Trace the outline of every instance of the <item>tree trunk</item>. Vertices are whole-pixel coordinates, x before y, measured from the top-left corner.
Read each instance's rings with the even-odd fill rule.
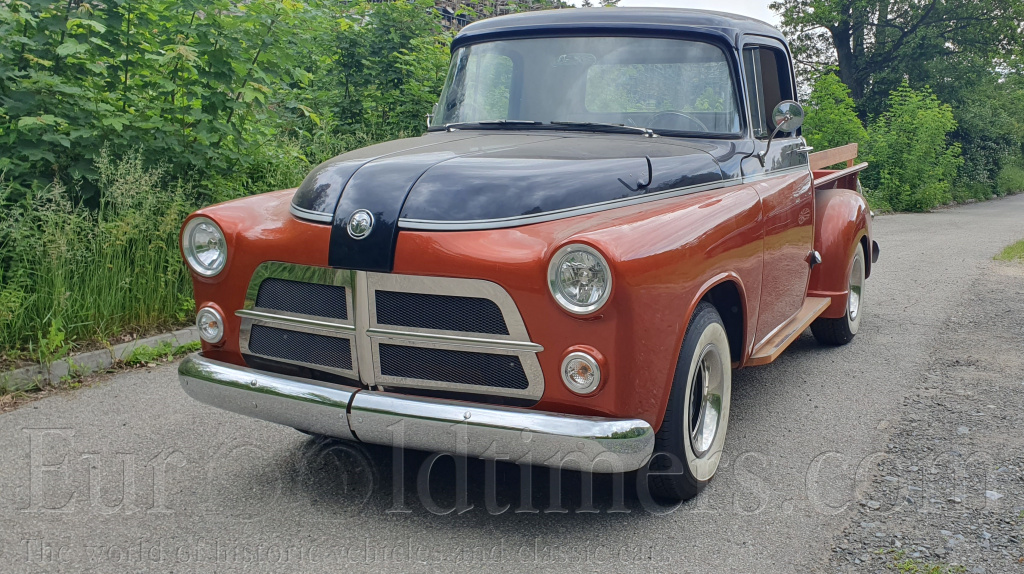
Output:
[[[851,44],[851,31],[847,20],[838,26],[830,29],[839,67],[839,76],[842,82],[850,89],[851,96],[858,103],[865,93],[863,83],[860,78],[860,67]]]

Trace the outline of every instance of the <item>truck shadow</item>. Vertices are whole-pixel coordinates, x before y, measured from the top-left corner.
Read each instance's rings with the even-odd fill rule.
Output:
[[[563,515],[603,516],[613,524],[631,523],[641,516],[730,512],[775,503],[772,493],[754,492],[737,477],[740,470],[733,461],[743,452],[742,433],[736,435],[735,425],[751,420],[776,391],[768,371],[785,368],[790,359],[823,351],[808,334],[797,340],[779,364],[734,372],[730,438],[726,443],[722,467],[707,489],[695,499],[681,504],[651,498],[638,484],[644,482],[640,473],[592,474],[490,461],[318,437],[302,439],[300,434],[270,449],[271,464],[249,469],[260,476],[252,476],[250,482],[270,484],[297,506],[321,518],[338,520],[354,514],[415,520],[434,517],[462,518],[505,517],[497,522],[485,519],[484,523],[522,522],[541,524]],[[534,522],[527,518],[532,515],[547,517]],[[768,482],[773,482],[768,474],[762,476]]]

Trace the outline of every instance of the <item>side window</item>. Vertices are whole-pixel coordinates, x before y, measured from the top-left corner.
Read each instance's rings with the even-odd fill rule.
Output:
[[[771,120],[771,114],[777,104],[784,100],[795,99],[787,59],[784,53],[776,49],[761,46],[744,49],[744,72],[748,88],[747,99],[751,117],[751,124],[754,136],[758,138],[767,138],[775,128]]]

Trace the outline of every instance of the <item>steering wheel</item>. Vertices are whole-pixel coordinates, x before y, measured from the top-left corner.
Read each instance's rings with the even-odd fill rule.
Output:
[[[679,131],[695,131],[710,132],[709,128],[702,122],[698,119],[684,112],[673,110],[667,110],[656,113],[649,121],[646,127],[653,129],[657,127],[656,125],[659,121],[659,118],[670,116],[680,117],[684,118],[699,128],[699,130],[681,129]],[[679,129],[677,128],[664,128],[667,129]]]

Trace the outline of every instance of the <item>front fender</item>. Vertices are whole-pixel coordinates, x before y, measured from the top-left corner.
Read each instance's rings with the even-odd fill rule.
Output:
[[[867,240],[864,252],[868,273],[870,273],[871,258],[870,211],[862,195],[852,190],[840,189],[816,190],[815,205],[815,249],[821,256],[822,262],[813,268],[809,282],[808,297],[831,297],[832,305],[820,316],[830,318],[839,318],[845,315],[849,290],[848,278],[857,244]]]

